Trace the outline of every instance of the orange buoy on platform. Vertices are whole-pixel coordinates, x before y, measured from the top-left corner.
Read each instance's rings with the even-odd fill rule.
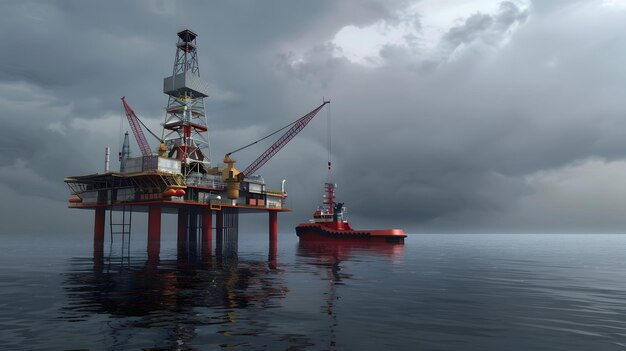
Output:
[[[73,197],[68,199],[68,201],[71,203],[81,203],[82,201],[82,199],[75,197]]]
[[[164,195],[167,196],[175,196],[176,194],[176,189],[174,189],[170,188],[163,192]]]
[[[176,195],[179,196],[184,196],[186,193],[184,189],[179,189],[177,190],[176,191]]]

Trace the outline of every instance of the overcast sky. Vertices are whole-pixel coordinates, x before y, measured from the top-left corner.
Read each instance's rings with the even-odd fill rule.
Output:
[[[167,98],[161,91],[163,78],[171,74],[178,31],[186,27],[196,32],[201,76],[211,84],[211,97],[206,99],[213,161],[220,164],[224,154],[264,135],[314,109],[326,96],[333,103],[260,171],[271,188],[279,188],[282,179],[287,179],[288,203],[296,212],[279,216],[282,231],[289,232],[297,222],[306,221],[321,199],[321,184],[326,180],[327,122],[332,121],[333,180],[338,183],[338,198],[346,202],[354,227],[403,227],[409,232],[476,232],[511,233],[626,232],[626,0],[547,1],[375,0],[325,1],[19,1],[0,2],[0,114],[3,126],[0,141],[0,190],[6,200],[0,212],[3,233],[91,233],[93,213],[66,209],[68,194],[62,177],[103,171],[104,147],[111,146],[116,155],[122,137],[120,96],[125,95],[140,117],[155,130],[160,130]],[[263,151],[267,144],[235,154],[241,170]],[[266,230],[265,216],[258,225]]]

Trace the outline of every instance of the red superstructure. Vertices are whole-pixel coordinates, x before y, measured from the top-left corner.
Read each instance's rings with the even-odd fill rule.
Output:
[[[296,228],[296,232],[300,240],[319,241],[337,240],[346,241],[368,241],[398,243],[403,243],[406,236],[402,229],[362,230],[353,230],[345,217],[347,211],[343,203],[336,203],[334,199],[336,184],[327,182],[325,185],[325,192],[323,204],[314,212],[313,217],[308,223],[301,223]]]

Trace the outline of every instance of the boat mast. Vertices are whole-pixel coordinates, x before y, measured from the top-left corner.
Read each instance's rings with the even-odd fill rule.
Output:
[[[332,215],[334,212],[334,204],[335,190],[337,186],[335,183],[330,182],[326,182],[325,185],[325,191],[324,200],[323,202],[327,210],[327,213]]]

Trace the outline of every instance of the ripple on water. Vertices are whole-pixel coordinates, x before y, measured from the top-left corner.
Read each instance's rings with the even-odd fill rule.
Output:
[[[249,238],[239,246],[239,253],[212,257],[177,257],[175,246],[165,244],[159,260],[148,259],[142,250],[131,250],[127,256],[114,255],[97,260],[83,255],[68,260],[67,248],[36,249],[37,257],[25,261],[27,244],[8,252],[0,276],[0,349],[77,349],[84,348],[131,349],[153,348],[206,349],[378,350],[384,349],[465,350],[505,349],[560,350],[622,350],[626,339],[626,264],[622,257],[626,244],[626,236],[569,236],[411,235],[404,246],[340,245],[316,245],[298,244],[295,238],[284,240],[274,263],[261,239]],[[89,245],[76,247],[79,253],[89,252]]]

